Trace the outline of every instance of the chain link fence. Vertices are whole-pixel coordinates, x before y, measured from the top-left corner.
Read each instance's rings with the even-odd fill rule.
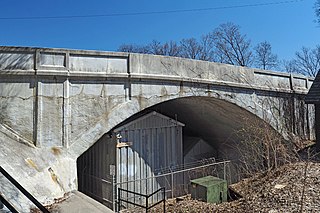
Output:
[[[83,192],[99,201],[110,208],[116,210],[118,202],[117,199],[117,193],[119,188],[126,190],[137,192],[138,194],[126,193],[122,193],[122,199],[128,201],[123,203],[120,209],[131,208],[133,205],[129,202],[144,205],[146,201],[142,196],[136,195],[139,194],[150,194],[162,188],[166,188],[164,193],[165,199],[182,196],[190,193],[191,186],[190,183],[191,180],[207,176],[214,176],[226,180],[229,185],[231,183],[230,168],[230,161],[216,162],[215,158],[211,158],[196,162],[168,168],[164,168],[154,172],[154,176],[122,182],[117,182],[115,176],[109,176],[103,179],[92,176],[90,176],[90,183],[84,183]],[[149,204],[156,203],[163,199],[163,196],[154,196],[149,199]]]

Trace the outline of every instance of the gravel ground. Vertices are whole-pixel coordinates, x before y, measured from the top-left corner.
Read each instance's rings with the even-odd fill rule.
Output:
[[[297,212],[320,212],[320,163],[310,163],[301,162],[293,164],[286,165],[270,172],[258,175],[252,178],[246,179],[230,186],[235,191],[243,197],[239,199],[221,204],[211,204],[194,200],[187,196],[182,199],[174,199],[166,201],[166,212],[184,213],[221,212],[243,213],[258,212],[276,213],[277,212],[286,212],[290,213]],[[160,204],[149,211],[152,212],[162,212],[164,207]],[[134,210],[124,212],[144,212],[136,209]]]

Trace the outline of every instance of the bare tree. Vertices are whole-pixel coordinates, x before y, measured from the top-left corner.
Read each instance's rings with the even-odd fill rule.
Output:
[[[157,40],[153,40],[152,42],[146,45],[140,45],[142,46],[131,44],[125,44],[121,45],[118,49],[118,51],[123,52],[143,53],[146,54],[162,55],[171,56],[181,56],[181,47],[174,41],[167,42],[163,44]]]
[[[302,47],[301,51],[296,52],[296,56],[294,60],[294,63],[297,69],[297,73],[298,72],[302,74],[310,76],[315,77],[320,68],[320,45],[317,45],[315,49],[311,49],[306,47]]]
[[[175,57],[181,56],[181,47],[176,43],[178,42],[172,41],[167,42],[163,44],[159,43],[161,42],[153,41],[152,43],[148,45],[150,49],[150,52],[156,55],[177,56]]]
[[[163,44],[163,55],[172,56],[177,56],[175,57],[181,56],[181,47],[174,41],[169,41],[171,42],[167,42]]]
[[[315,3],[315,13],[317,17],[317,22],[320,23],[320,0],[317,0]]]
[[[150,54],[159,55],[164,55],[164,52],[163,45],[161,44],[162,43],[156,40],[154,40],[149,44],[148,43],[147,48]]]
[[[120,46],[117,51],[122,52],[128,52],[137,53],[141,53],[145,54],[150,53],[149,48],[148,46],[143,46],[143,45],[141,46],[133,44],[124,44],[120,45]]]
[[[235,65],[246,66],[250,66],[253,61],[253,54],[251,50],[251,44],[250,40],[245,37],[247,36],[240,33],[239,26],[229,22],[229,23],[222,24],[217,28],[213,31],[212,35],[215,43],[215,47],[216,53],[221,61],[219,62]]]
[[[117,50],[117,51],[124,52],[134,52],[136,48],[135,45],[131,44],[123,44],[119,46]]]
[[[282,60],[281,63],[281,70],[286,72],[289,73],[297,73],[297,69],[295,63],[295,61],[293,60]]]
[[[181,57],[185,57],[186,58],[202,60],[207,61],[213,61],[214,59],[214,43],[211,34],[206,34],[201,37],[200,41],[198,41],[194,38],[187,39],[183,39],[180,43],[181,53]]]
[[[255,63],[258,68],[267,69],[269,69],[276,68],[278,64],[278,58],[276,54],[273,54],[271,50],[272,50],[271,45],[269,42],[265,41],[260,43],[254,48],[255,52]]]
[[[177,43],[173,41],[167,42],[163,44],[161,44],[161,42],[154,40],[149,44],[147,46],[149,50],[149,53],[157,55],[175,56],[180,56],[181,54],[181,48]]]
[[[212,38],[211,34],[207,34],[202,36],[200,41],[199,44],[200,50],[199,57],[197,57],[201,60],[208,61],[214,61],[214,42]]]
[[[182,39],[180,43],[181,49],[181,56],[187,58],[194,59],[198,59],[200,54],[201,48],[198,42],[195,38],[191,38],[187,39]]]
[[[297,158],[294,148],[294,144],[289,141],[284,140],[282,136],[272,128],[269,124],[265,122],[261,122],[258,118],[251,120],[245,118],[245,127],[235,132],[241,140],[236,143],[236,148],[240,155],[240,163],[238,165],[240,176],[245,177],[251,176],[255,174],[260,172],[269,171],[282,165],[287,163],[294,162]]]
[[[198,40],[195,38],[182,39],[179,44],[173,41],[167,42],[163,44],[155,39],[150,43],[146,45],[124,44],[119,47],[117,51],[161,55],[174,56],[209,61],[214,61],[236,65],[245,66],[250,66],[253,61],[253,55],[250,49],[250,40],[247,39],[245,35],[240,35],[239,26],[235,25],[232,23],[227,23],[219,26],[213,33],[205,34]]]

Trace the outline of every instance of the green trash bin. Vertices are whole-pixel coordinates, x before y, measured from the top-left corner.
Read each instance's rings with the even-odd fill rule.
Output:
[[[207,176],[205,177],[200,178],[192,180],[191,181],[191,198],[211,203],[221,203],[227,201],[227,181],[213,176]]]

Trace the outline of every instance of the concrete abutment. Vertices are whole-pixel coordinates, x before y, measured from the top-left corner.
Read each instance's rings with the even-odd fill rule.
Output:
[[[304,104],[304,98],[313,80],[306,77],[221,64],[170,57],[134,54],[90,51],[36,48],[0,47],[0,164],[43,203],[51,203],[54,198],[61,197],[67,192],[77,189],[76,159],[104,135],[116,126],[130,117],[148,108],[172,116],[178,113],[178,118],[189,122],[191,130],[201,126],[215,126],[215,130],[201,130],[207,138],[214,138],[221,142],[230,131],[243,126],[241,117],[257,117],[269,124],[285,137],[292,136],[303,139],[315,139],[313,107]],[[10,189],[1,185],[1,190],[11,194]],[[25,208],[29,204],[16,199],[21,203],[21,208]],[[203,117],[197,120],[197,116]],[[52,178],[53,175],[59,179]]]

